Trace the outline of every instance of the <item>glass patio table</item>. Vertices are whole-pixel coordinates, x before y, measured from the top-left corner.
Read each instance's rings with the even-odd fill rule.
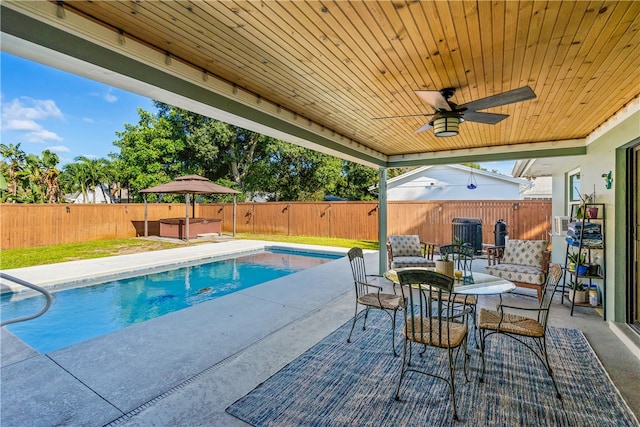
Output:
[[[457,294],[468,295],[499,295],[512,291],[516,288],[515,284],[505,279],[484,273],[476,272],[464,272],[460,279],[455,279],[454,288],[453,292]],[[435,271],[435,268],[414,267],[412,268],[402,268],[389,270],[384,273],[384,277],[391,281],[395,284],[399,284],[399,280],[397,274],[398,271],[410,269],[421,269]]]

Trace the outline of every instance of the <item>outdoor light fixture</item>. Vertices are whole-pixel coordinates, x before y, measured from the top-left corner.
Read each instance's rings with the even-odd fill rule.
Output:
[[[434,135],[437,137],[447,137],[454,136],[458,135],[458,132],[460,120],[457,115],[446,115],[437,117],[433,120],[432,124],[434,131]]]

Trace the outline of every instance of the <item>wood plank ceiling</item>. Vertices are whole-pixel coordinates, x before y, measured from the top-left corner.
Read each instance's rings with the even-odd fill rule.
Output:
[[[195,66],[388,156],[584,138],[640,95],[640,2],[634,1],[194,1],[63,1],[65,13],[78,13],[170,55],[171,59]],[[437,90],[448,87],[457,88],[451,100],[459,104],[528,85],[535,91],[537,99],[484,110],[511,116],[496,125],[462,122],[459,136],[438,139],[431,131],[415,133],[430,117],[413,117],[376,120],[377,117],[434,113],[431,107],[414,94],[414,90]]]

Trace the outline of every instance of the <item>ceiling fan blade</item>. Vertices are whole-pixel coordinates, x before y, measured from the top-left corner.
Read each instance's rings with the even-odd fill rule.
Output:
[[[498,94],[472,101],[468,103],[459,106],[456,108],[461,109],[465,108],[468,110],[475,111],[500,106],[535,98],[536,98],[535,92],[528,86],[527,86]]]
[[[466,121],[483,123],[488,124],[496,124],[501,121],[509,117],[509,115],[492,113],[481,112],[471,111],[467,111],[462,113],[463,119]]]
[[[419,90],[414,93],[426,102],[437,110],[442,110],[451,111],[451,107],[443,95],[438,91],[421,91]]]
[[[419,113],[421,114],[401,115],[394,116],[376,117],[372,118],[372,120],[388,119],[399,118],[423,117],[426,117],[431,116],[437,114],[435,113]]]
[[[418,133],[431,129],[432,127],[430,123],[427,123],[421,127],[414,132],[414,133]]]

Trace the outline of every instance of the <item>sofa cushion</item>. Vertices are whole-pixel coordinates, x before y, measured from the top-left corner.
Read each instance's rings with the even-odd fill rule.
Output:
[[[545,283],[545,275],[541,270],[540,266],[536,267],[516,264],[508,264],[503,263],[490,266],[484,268],[484,273],[499,277],[511,281],[541,285]]]
[[[500,262],[502,264],[512,264],[536,267],[540,268],[542,264],[543,255],[547,247],[547,241],[543,240],[517,240],[508,240],[505,247],[504,254]]]
[[[411,267],[435,267],[435,262],[427,259],[421,256],[412,256],[398,257],[394,256],[391,266],[392,269]]]
[[[422,256],[419,235],[389,235],[389,240],[392,250],[393,258],[399,257],[410,256]]]

